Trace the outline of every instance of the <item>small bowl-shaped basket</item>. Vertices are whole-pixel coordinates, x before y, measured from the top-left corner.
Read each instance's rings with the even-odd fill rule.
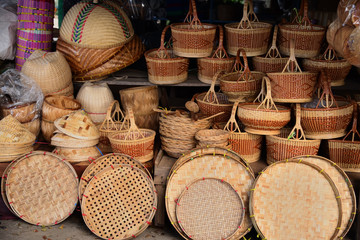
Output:
[[[37,103],[33,102],[31,103],[26,103],[24,104],[1,108],[3,118],[4,117],[10,115],[11,115],[15,118],[20,122],[22,123],[26,123],[30,121],[34,118],[36,114],[35,105]]]
[[[243,103],[239,105],[237,114],[240,120],[245,126],[245,131],[249,133],[261,135],[275,135],[280,134],[280,129],[284,127],[290,120],[290,115],[291,109],[287,107],[283,106],[276,106],[271,97],[271,86],[270,81],[268,77],[264,77],[262,84],[262,90],[258,96],[253,103]],[[257,99],[260,103],[256,103]]]
[[[199,141],[201,143],[210,144],[208,145],[217,144],[221,144],[225,143],[225,147],[227,145],[229,134],[228,132],[220,129],[202,129],[204,130],[199,130],[195,135],[195,139]]]

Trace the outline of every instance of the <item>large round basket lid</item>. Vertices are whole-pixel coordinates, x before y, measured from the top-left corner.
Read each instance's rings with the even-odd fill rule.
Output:
[[[90,48],[110,48],[123,45],[129,41],[130,41],[134,34],[131,22],[125,13],[115,1],[109,0],[101,0],[97,3],[93,3],[93,1],[87,0],[88,1],[83,1],[73,6],[65,16],[60,29],[60,37],[65,41],[72,45]]]

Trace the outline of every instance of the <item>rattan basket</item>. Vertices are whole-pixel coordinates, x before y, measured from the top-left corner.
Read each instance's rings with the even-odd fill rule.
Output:
[[[268,77],[264,77],[262,84],[262,90],[258,96],[253,103],[243,103],[239,105],[237,114],[240,120],[245,126],[245,131],[253,134],[266,135],[275,135],[280,134],[280,129],[284,127],[290,120],[290,115],[291,109],[287,107],[283,106],[276,106],[272,99],[271,94],[271,86],[270,81]],[[261,103],[256,103],[257,100]]]
[[[224,36],[223,31],[223,27],[220,25],[218,25],[219,35],[219,43],[218,47],[214,52],[211,57],[199,58],[197,61],[198,69],[198,73],[197,75],[199,80],[204,83],[211,84],[213,80],[213,76],[219,71],[230,72],[233,66],[236,57],[229,57],[223,45],[223,40]],[[216,84],[220,84],[218,80],[216,80]]]
[[[206,57],[210,56],[213,49],[213,43],[215,38],[216,30],[216,25],[211,24],[207,24],[201,23],[198,17],[195,2],[195,0],[189,0],[189,11],[183,23],[176,23],[170,25],[172,33],[173,43],[173,50],[175,55],[183,57],[194,58]]]
[[[244,4],[243,13],[243,17],[239,23],[233,23],[225,24],[225,28],[227,47],[228,52],[232,55],[236,55],[238,49],[241,48],[245,50],[248,56],[256,56],[265,54],[268,48],[268,44],[270,37],[272,26],[270,23],[259,22],[252,8],[252,0],[246,0]],[[254,21],[250,21],[249,18],[252,14],[254,18]],[[250,3],[250,10],[248,13],[248,6]]]
[[[220,77],[220,87],[221,91],[227,95],[229,101],[233,102],[237,101],[244,102],[248,99],[253,100],[260,90],[261,86],[261,78],[266,75],[262,72],[250,71],[247,58],[245,51],[242,49],[238,49],[237,54],[236,61],[233,68],[234,72],[225,74]],[[241,71],[242,65],[240,59],[240,53],[242,54],[244,61],[244,67]]]
[[[151,49],[144,53],[147,65],[148,74],[148,78],[151,83],[156,84],[177,84],[186,81],[188,77],[188,71],[189,59],[188,59],[174,55],[174,51],[171,49],[166,49],[165,44],[165,35],[170,26],[166,26],[163,31],[161,36],[161,40],[159,49]]]
[[[228,139],[230,135],[229,132],[219,129],[202,129],[204,130],[200,130],[195,134],[195,138],[198,142],[196,147],[220,147],[227,148],[228,146]]]

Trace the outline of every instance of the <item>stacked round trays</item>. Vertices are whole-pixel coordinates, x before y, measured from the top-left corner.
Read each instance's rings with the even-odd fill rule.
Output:
[[[177,231],[186,239],[191,239],[193,235],[198,236],[208,236],[201,239],[239,239],[250,231],[252,225],[248,211],[248,200],[249,192],[254,181],[254,174],[249,166],[240,156],[233,152],[222,148],[209,147],[196,149],[180,157],[171,169],[168,180],[165,199],[166,208],[169,219]],[[231,217],[225,217],[226,225],[220,224],[219,225],[217,215],[209,216],[209,213],[220,213],[224,216],[230,216],[229,210],[233,209],[235,214]],[[223,196],[224,204],[219,203],[219,199],[215,199],[208,195],[212,192],[216,196]],[[199,191],[198,189],[209,189],[209,192]],[[243,212],[246,212],[243,221],[241,220]],[[241,210],[241,199],[245,208]],[[196,228],[193,219],[200,219],[196,223]],[[204,196],[209,196],[208,200],[203,199]],[[193,210],[198,205],[197,211]],[[209,237],[207,232],[212,233]],[[211,204],[207,204],[210,200]],[[236,206],[237,210],[233,208]]]

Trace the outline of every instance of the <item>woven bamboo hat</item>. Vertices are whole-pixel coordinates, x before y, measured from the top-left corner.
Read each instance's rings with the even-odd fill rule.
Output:
[[[22,144],[26,144],[30,142],[34,142],[36,137],[35,136],[35,135],[30,132],[15,118],[11,115],[8,115],[0,121],[0,142],[3,143]]]
[[[60,29],[60,36],[63,40],[72,45],[77,46],[91,48],[110,48],[123,45],[131,40],[134,35],[134,31],[131,22],[125,13],[114,0],[85,0],[75,5],[67,12]]]

